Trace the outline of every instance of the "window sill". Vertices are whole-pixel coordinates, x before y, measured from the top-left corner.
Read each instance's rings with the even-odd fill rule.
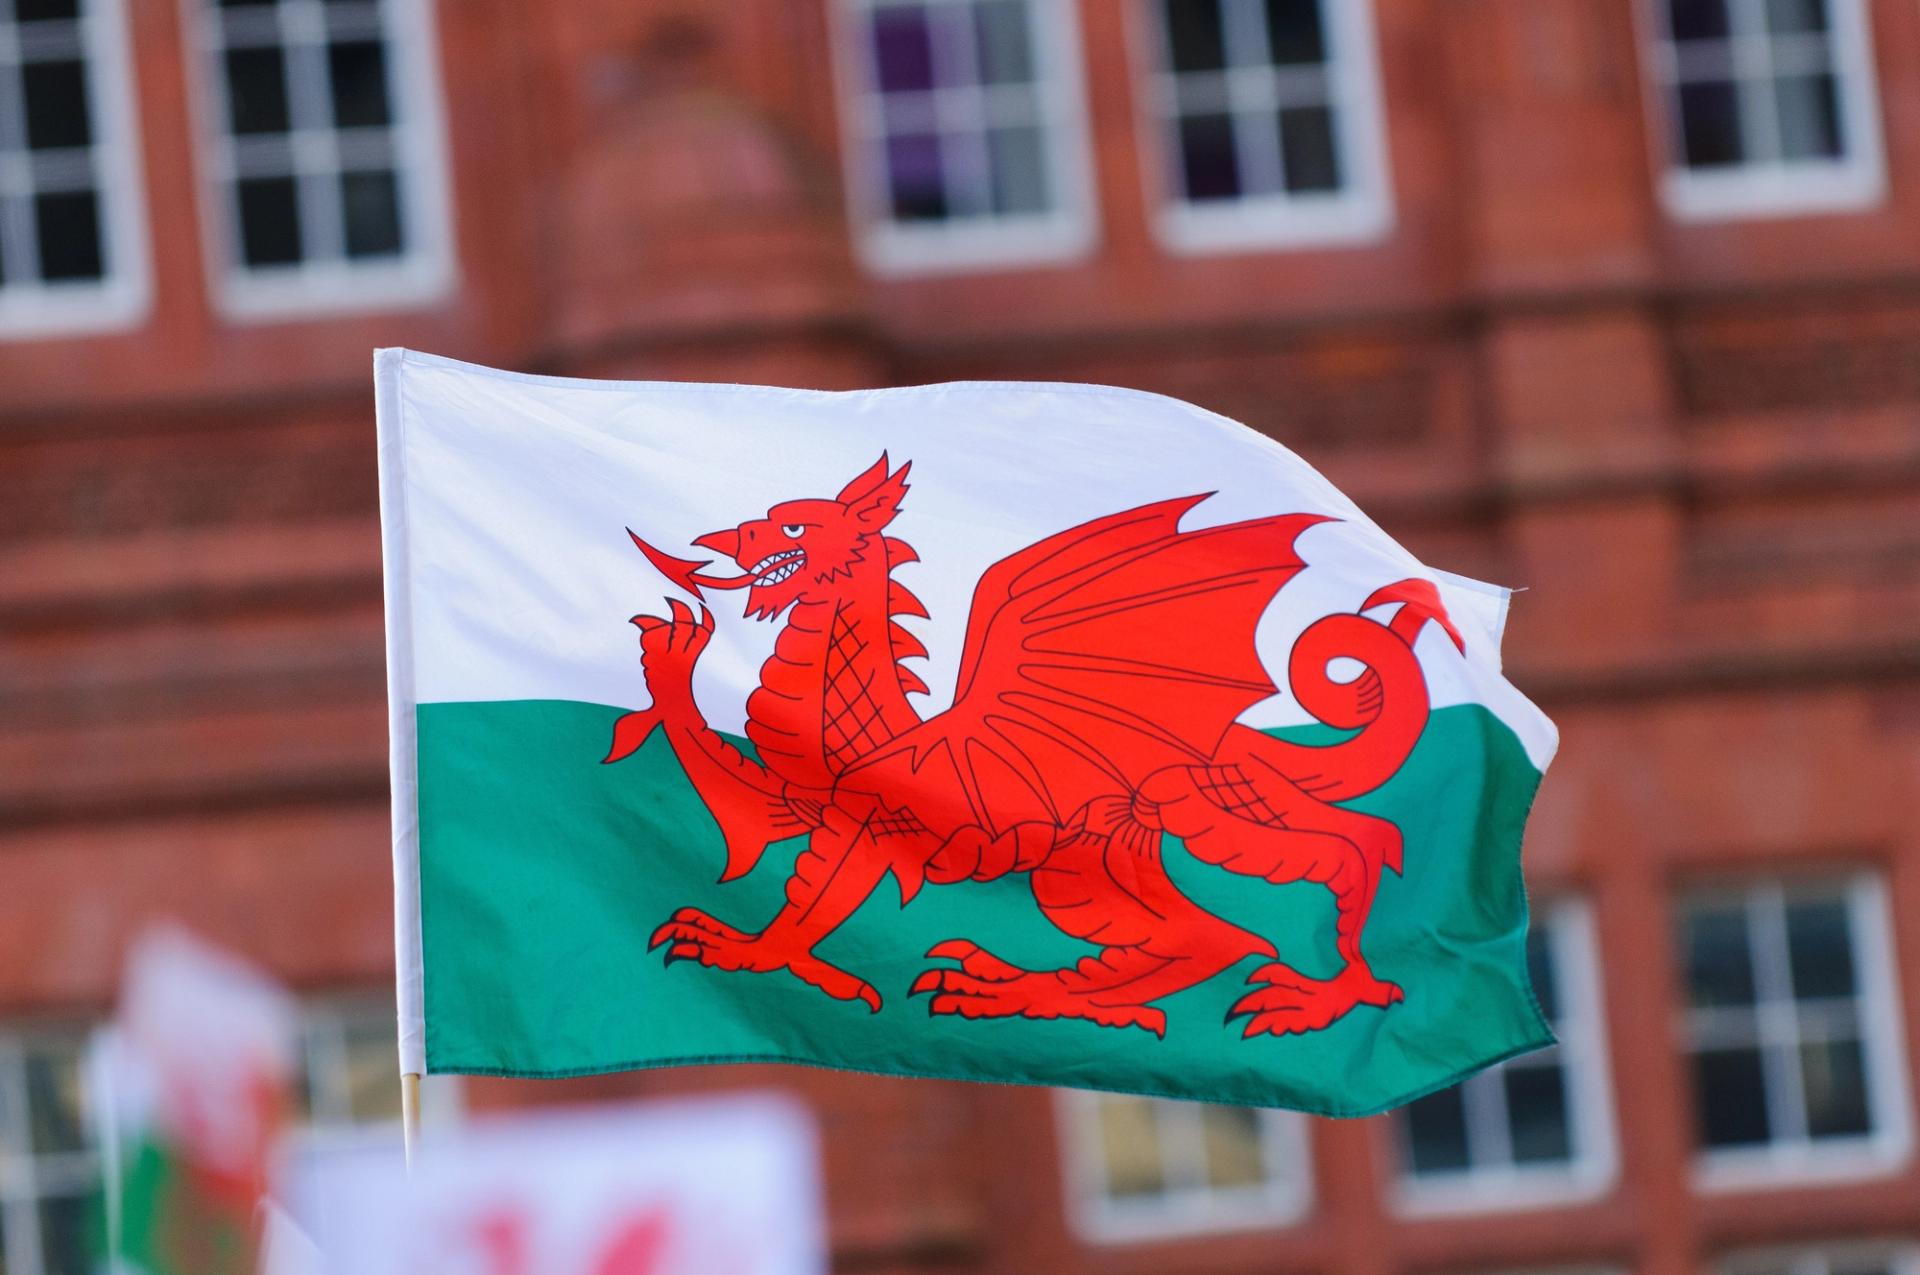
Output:
[[[1618,1178],[1611,1166],[1547,1170],[1462,1173],[1420,1182],[1402,1177],[1391,1200],[1394,1213],[1407,1218],[1450,1217],[1536,1211],[1590,1204],[1610,1194]]]
[[[1061,218],[1038,218],[994,223],[933,223],[921,225],[889,222],[873,223],[856,232],[861,264],[871,274],[889,279],[1068,265],[1085,258],[1092,250],[1096,239],[1090,225]]]
[[[1857,164],[1822,164],[1756,169],[1731,169],[1715,172],[1670,170],[1662,182],[1662,199],[1667,212],[1678,221],[1696,223],[1723,221],[1761,220],[1867,212],[1884,204],[1887,187],[1882,172]]]
[[[1784,1149],[1762,1148],[1702,1152],[1696,1159],[1693,1177],[1695,1188],[1704,1194],[1724,1194],[1860,1182],[1897,1175],[1909,1164],[1911,1148],[1902,1140],[1863,1138],[1823,1145]]]
[[[1273,197],[1209,205],[1177,203],[1164,208],[1159,221],[1160,239],[1170,251],[1184,255],[1199,255],[1265,251],[1302,251],[1325,247],[1362,247],[1385,240],[1393,228],[1393,211],[1385,201],[1351,195],[1309,199]]]

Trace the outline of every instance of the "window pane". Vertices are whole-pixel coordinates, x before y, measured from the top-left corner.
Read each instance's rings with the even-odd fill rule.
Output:
[[[357,1019],[347,1026],[343,1044],[346,1073],[343,1085],[349,1119],[357,1123],[397,1122],[401,1117],[396,1044],[392,1026],[388,1022]]]
[[[91,1275],[93,1269],[93,1202],[89,1196],[48,1197],[40,1201],[38,1210],[45,1275]]]
[[[1801,1045],[1801,1060],[1809,1135],[1816,1137],[1834,1137],[1866,1134],[1871,1128],[1867,1102],[1863,1052],[1857,1039],[1805,1044]]]
[[[1702,1143],[1710,1147],[1756,1144],[1767,1141],[1771,1133],[1766,1110],[1761,1056],[1756,1048],[1705,1050],[1694,1057],[1695,1092]]]
[[[1726,0],[1669,0],[1670,31],[1675,40],[1703,39],[1725,37],[1729,32],[1729,28]]]
[[[1217,70],[1225,66],[1224,38],[1220,0],[1164,0],[1164,14],[1174,70],[1178,72]]]
[[[1776,98],[1783,158],[1790,159],[1833,158],[1842,154],[1836,81],[1829,73],[1809,76],[1784,77],[1776,81]]]
[[[290,127],[282,50],[271,48],[230,49],[225,54],[229,101],[230,129],[236,135],[284,132]]]
[[[31,1132],[30,1147],[36,1155],[76,1151],[86,1149],[81,1066],[81,1047],[76,1043],[34,1043],[23,1054]]]
[[[28,63],[20,68],[22,87],[25,96],[27,142],[31,149],[82,147],[91,144],[91,133],[87,104],[85,67],[78,59]]]
[[[314,1123],[319,1099],[316,1093],[316,1080],[311,1053],[306,1051],[308,1047],[303,1041],[299,1064],[294,1067],[291,1079],[288,1119],[292,1124],[302,1126]]]
[[[1231,117],[1224,115],[1200,115],[1180,119],[1179,128],[1183,186],[1187,199],[1195,201],[1234,198],[1242,189]]]
[[[1265,0],[1272,62],[1280,65],[1324,63],[1327,54],[1319,0]]]
[[[295,181],[290,177],[243,179],[237,185],[243,260],[248,266],[264,266],[297,262],[300,257],[301,233]]]
[[[1131,1096],[1104,1096],[1098,1099],[1102,1148],[1108,1194],[1115,1198],[1156,1194],[1165,1190],[1154,1106],[1150,1099]]]
[[[1047,182],[1041,137],[1038,128],[1022,127],[994,130],[988,137],[993,179],[995,211],[1001,213],[1035,213],[1045,211],[1048,205]]]
[[[78,16],[78,0],[15,0],[14,9],[16,20],[22,22],[71,19]]]
[[[1737,89],[1731,81],[1702,81],[1681,86],[1679,91],[1683,154],[1687,166],[1698,168],[1739,164],[1744,157],[1744,146],[1740,134]]]
[[[888,7],[877,9],[872,16],[871,34],[878,86],[883,92],[927,89],[933,86],[933,49],[927,13],[918,7]]]
[[[1469,1163],[1465,1110],[1461,1089],[1457,1086],[1416,1100],[1405,1108],[1407,1145],[1412,1171],[1417,1174],[1465,1169]]]
[[[100,279],[104,273],[98,200],[95,191],[79,191],[66,193],[38,195],[35,200],[41,278],[50,281]]]
[[[942,165],[941,140],[935,135],[922,133],[891,136],[886,141],[886,159],[893,216],[900,220],[931,220],[947,216],[948,208]]]
[[[1543,1013],[1551,1024],[1558,1024],[1560,1016],[1557,976],[1549,935],[1544,924],[1537,922],[1528,934],[1526,942],[1526,958],[1530,981]]]
[[[1286,189],[1290,191],[1322,191],[1338,189],[1340,182],[1331,111],[1324,107],[1287,108],[1278,113]]]
[[[984,0],[975,10],[978,66],[982,83],[992,84],[1031,82],[1034,78],[1027,11],[1024,0]]]
[[[1689,1004],[1697,1006],[1750,1005],[1755,1001],[1746,914],[1742,904],[1694,906],[1686,913],[1681,944],[1686,955]]]
[[[347,172],[341,176],[341,196],[346,255],[354,258],[398,254],[402,247],[402,239],[397,178],[391,171]]]
[[[1257,1186],[1266,1179],[1258,1112],[1248,1108],[1209,1106],[1201,1109],[1206,1159],[1207,1185],[1214,1187],[1234,1187]]]
[[[1839,899],[1791,901],[1785,910],[1794,996],[1804,999],[1852,996],[1856,986],[1852,954],[1850,921],[1845,902]]]
[[[1767,0],[1766,7],[1768,27],[1774,33],[1824,32],[1828,26],[1825,0]]]
[[[342,128],[383,126],[392,121],[388,95],[384,47],[374,40],[333,43],[328,50],[329,74],[333,97],[335,125]]]
[[[1508,1105],[1513,1161],[1520,1164],[1569,1161],[1572,1157],[1572,1150],[1565,1075],[1560,1065],[1509,1067],[1502,1073]]]

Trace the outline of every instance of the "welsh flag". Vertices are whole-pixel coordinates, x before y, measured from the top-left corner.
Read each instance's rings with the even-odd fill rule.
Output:
[[[297,1028],[295,1007],[283,992],[243,963],[175,928],[149,930],[131,947],[117,1020],[96,1045],[91,1075],[109,1146],[108,1241],[112,1270],[122,1275],[255,1275],[261,1268],[269,1171],[288,1108]]]
[[[403,1069],[550,1077],[687,1063],[786,1061],[898,1074],[1079,1086],[1355,1115],[1379,1111],[1551,1040],[1525,973],[1521,830],[1557,738],[1552,724],[1499,674],[1507,590],[1424,567],[1304,461],[1270,439],[1195,406],[1149,393],[1073,384],[969,383],[857,392],[529,377],[392,349],[376,356],[388,618]]]

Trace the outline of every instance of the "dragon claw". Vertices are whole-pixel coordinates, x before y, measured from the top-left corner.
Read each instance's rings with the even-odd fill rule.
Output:
[[[935,945],[925,955],[930,959],[950,959],[958,962],[962,972],[971,977],[997,983],[1008,982],[1030,973],[1023,968],[1013,965],[994,956],[970,941],[962,939],[949,939]],[[929,974],[952,971],[932,970]]]
[[[1246,980],[1253,989],[1239,998],[1227,1011],[1222,1024],[1231,1024],[1236,1018],[1246,1018],[1241,1035],[1247,1039],[1264,1034],[1280,1036],[1321,1030],[1362,1004],[1384,1009],[1405,999],[1403,991],[1398,985],[1375,978],[1364,966],[1350,966],[1330,980],[1313,979],[1277,962],[1255,969]]]
[[[1165,1018],[1161,1011],[1145,1006],[1100,1004],[1088,995],[1068,991],[1053,972],[1022,971],[962,940],[951,940],[937,947],[953,949],[941,955],[953,956],[961,947],[973,949],[964,959],[974,968],[939,968],[923,971],[910,986],[909,995],[933,993],[927,1004],[931,1016],[956,1016],[970,1019],[1022,1017],[1032,1019],[1075,1018],[1110,1027],[1141,1027],[1164,1038]]]
[[[670,943],[663,961],[666,966],[689,960],[711,968],[729,971],[769,972],[783,969],[838,1000],[860,1000],[873,1012],[880,1012],[881,998],[872,986],[803,950],[797,952],[787,942],[741,931],[693,907],[681,908],[651,936],[649,951]]]

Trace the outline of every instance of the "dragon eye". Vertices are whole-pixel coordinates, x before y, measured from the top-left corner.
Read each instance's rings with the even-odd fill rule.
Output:
[[[807,528],[802,524],[786,524],[781,527],[782,534],[791,539],[799,539]]]

